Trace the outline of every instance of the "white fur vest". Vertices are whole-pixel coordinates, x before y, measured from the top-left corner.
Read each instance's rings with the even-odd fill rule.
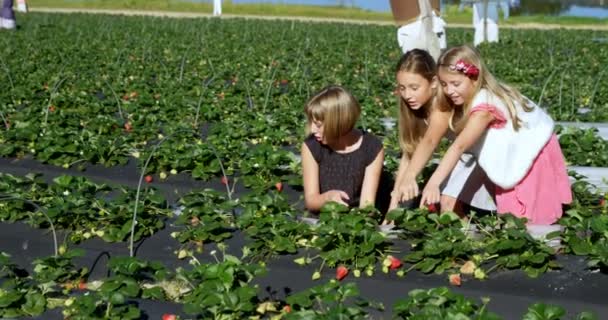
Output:
[[[554,122],[544,110],[529,100],[529,106],[533,106],[533,110],[529,112],[524,111],[520,104],[516,103],[517,115],[521,122],[520,128],[515,132],[507,107],[503,101],[485,89],[481,89],[472,101],[471,110],[480,106],[493,107],[501,111],[506,121],[505,125],[499,129],[489,126],[486,132],[470,150],[477,158],[479,164],[484,170],[490,180],[503,189],[510,189],[516,186],[526,175],[539,154],[553,134]]]

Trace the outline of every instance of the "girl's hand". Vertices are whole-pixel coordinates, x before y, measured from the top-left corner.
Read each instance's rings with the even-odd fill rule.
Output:
[[[397,202],[403,202],[408,201],[413,199],[419,195],[419,188],[415,178],[405,176],[403,180],[400,185],[395,188],[391,194],[391,197],[396,199]]]
[[[347,206],[349,206],[345,201],[351,200],[350,199],[347,194],[343,191],[339,190],[330,190],[322,194],[323,200],[324,198],[324,203],[326,203],[332,201]]]
[[[394,222],[389,220],[384,219],[381,224],[383,226],[394,226]]]
[[[429,182],[425,187],[422,193],[422,197],[420,203],[420,208],[422,208],[428,205],[438,203],[440,202],[440,189],[438,184],[436,184]]]

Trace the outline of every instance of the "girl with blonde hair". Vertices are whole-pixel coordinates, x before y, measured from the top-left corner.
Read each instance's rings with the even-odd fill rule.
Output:
[[[356,123],[361,112],[360,106],[356,99],[347,91],[339,86],[332,85],[325,88],[310,98],[305,107],[307,122],[306,130],[308,135],[301,148],[304,193],[306,209],[316,213],[326,202],[335,202],[352,207],[356,206],[363,207],[370,205],[374,205],[384,159],[384,152],[382,144],[378,138],[371,134],[355,128]]]
[[[426,50],[414,49],[403,55],[397,64],[396,70],[397,92],[399,103],[399,140],[402,156],[390,202],[389,210],[396,208],[400,202],[404,202],[414,199],[419,193],[416,177],[420,173],[432,156],[434,151],[443,137],[453,140],[455,136],[449,129],[449,122],[451,113],[447,108],[447,102],[440,89],[436,73],[436,62]],[[484,210],[495,210],[493,196],[487,189],[493,190],[483,172],[476,164],[471,155],[463,154],[447,180],[441,187],[441,211],[454,211],[461,213],[461,204],[465,203]]]
[[[444,93],[448,98],[450,113],[450,126],[458,135],[424,188],[421,203],[426,204],[438,202],[440,198],[439,186],[456,164],[461,154],[467,150],[473,153],[479,164],[496,187],[496,204],[498,213],[511,213],[519,217],[525,217],[530,224],[546,225],[554,223],[562,216],[562,204],[570,203],[572,199],[564,158],[556,136],[553,132],[554,122],[546,112],[524,96],[517,90],[495,79],[483,62],[478,52],[469,46],[458,46],[445,51],[440,57],[438,63],[438,77]]]

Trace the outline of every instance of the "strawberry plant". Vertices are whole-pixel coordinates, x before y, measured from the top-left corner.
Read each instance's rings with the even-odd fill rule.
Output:
[[[150,262],[136,258],[130,257],[113,257],[108,263],[108,267],[115,274],[115,279],[109,281],[121,281],[122,278],[129,282],[134,280],[141,289],[141,297],[144,298],[159,300],[165,300],[167,296],[171,296],[170,293],[166,295],[163,284],[163,282],[168,280],[170,277],[169,273],[161,263],[157,262]],[[99,289],[103,290],[105,283],[109,280],[104,280],[104,285]],[[134,292],[136,288],[133,287],[129,289]]]
[[[529,307],[526,313],[524,314],[522,319],[527,320],[556,320],[565,319],[566,311],[560,306],[553,305],[549,305],[542,303],[535,303]],[[573,319],[580,320],[594,320],[598,319],[595,315],[589,312],[583,312],[579,314]]]
[[[52,184],[48,185],[34,175],[23,178],[17,178],[3,173],[0,178],[4,183],[0,185],[0,192],[5,194],[19,195],[19,198],[37,202],[42,207],[47,208],[46,212],[57,228],[71,229],[70,241],[79,242],[94,236],[99,236],[105,240],[114,242],[126,240],[130,232],[132,207],[134,206],[135,191],[124,188],[115,189],[103,184],[96,184],[83,177],[65,176],[60,176],[54,179]],[[154,189],[145,190],[144,206],[145,210],[141,215],[137,225],[136,240],[148,235],[163,227],[162,217],[169,215],[164,198]],[[22,201],[17,200],[0,204],[0,217],[4,217],[11,221],[22,220],[30,217],[30,223],[37,226],[46,227],[49,223],[44,213],[38,211]],[[18,208],[22,208],[17,215],[14,210]],[[112,198],[108,195],[113,192]]]
[[[244,185],[255,190],[265,190],[274,185],[273,181],[279,180],[291,174],[298,174],[298,172],[290,172],[289,169],[293,159],[288,151],[282,150],[264,143],[256,146],[250,149],[238,166],[240,172],[243,176]]]
[[[34,274],[33,278],[37,283],[43,294],[57,291],[57,286],[66,290],[77,289],[80,282],[88,276],[88,270],[86,267],[82,268],[76,268],[72,261],[75,257],[80,257],[84,255],[84,251],[75,249],[69,250],[58,256],[36,259],[33,261],[34,267]]]
[[[181,244],[192,244],[201,249],[205,243],[217,242],[221,242],[231,237],[235,224],[234,210],[236,203],[227,200],[223,193],[209,189],[198,192],[191,192],[180,199],[179,202],[184,208],[176,220],[176,224],[184,227],[181,231],[176,231],[173,235]]]
[[[134,285],[130,282],[123,287],[118,286],[114,281],[112,284],[105,287],[102,293],[96,293],[69,298],[65,301],[62,313],[66,318],[83,320],[86,319],[113,319],[117,320],[124,319],[141,319],[141,312],[137,307],[127,303],[124,294],[129,292],[124,288],[134,288]],[[118,291],[114,293],[107,291],[113,288]]]
[[[239,227],[252,241],[246,248],[247,255],[254,259],[260,259],[279,254],[293,254],[297,252],[299,246],[304,245],[310,237],[310,230],[309,226],[301,222],[297,222],[294,210],[289,204],[284,196],[278,193],[264,194],[257,194],[253,193],[241,199],[239,209],[242,211],[238,218],[237,222]]]
[[[487,310],[487,305],[490,299],[484,298],[481,305],[474,301],[459,294],[454,293],[445,287],[440,287],[427,290],[418,289],[408,292],[408,298],[400,300],[395,303],[393,308],[396,319],[410,319],[414,320],[431,319],[444,319],[453,318],[495,320],[502,319],[495,314]]]
[[[446,271],[460,272],[467,263],[472,264],[471,270],[465,274],[472,274],[479,279],[485,279],[488,273],[498,268],[515,269],[521,269],[531,277],[536,277],[547,270],[559,268],[555,260],[555,250],[543,243],[533,239],[526,230],[524,220],[508,214],[485,216],[478,219],[472,216],[470,222],[463,222],[454,213],[434,214],[425,214],[426,210],[408,210],[398,209],[390,212],[388,218],[393,220],[399,226],[403,227],[404,231],[401,236],[411,242],[414,251],[407,255],[404,260],[413,264],[409,269],[416,269],[426,273],[442,273]],[[471,231],[465,232],[471,224],[477,225],[477,229],[481,230],[480,239],[473,239]],[[494,264],[485,271],[479,267],[483,264]]]
[[[534,240],[528,233],[525,226],[525,221],[509,214],[502,214],[495,217],[482,217],[480,220],[480,227],[484,230],[489,230],[484,241],[485,252],[491,257],[496,257],[495,265],[490,268],[490,270],[497,268],[518,269],[522,269],[529,277],[536,277],[547,270],[560,268],[555,259],[555,249],[549,247],[543,242]],[[551,235],[547,237],[550,239]]]
[[[358,319],[367,318],[371,310],[384,310],[383,304],[367,301],[359,296],[359,291],[355,283],[342,283],[335,280],[330,280],[329,282],[292,295],[287,297],[286,301],[290,307],[290,312],[283,317],[286,319],[329,318],[352,319]]]
[[[321,208],[319,223],[312,231],[313,237],[310,241],[311,248],[319,251],[315,257],[306,257],[303,263],[310,263],[317,259],[321,259],[320,271],[325,264],[332,268],[340,265],[357,270],[364,270],[371,275],[377,262],[381,261],[389,246],[384,235],[377,231],[377,211],[373,208],[358,209],[360,208],[350,209],[336,203],[328,203]]]
[[[225,255],[224,260],[215,264],[204,264],[196,265],[191,271],[179,270],[178,274],[189,282],[192,290],[183,297],[184,311],[189,314],[196,314],[204,318],[245,318],[256,315],[256,306],[260,302],[257,297],[256,287],[250,283],[255,277],[261,275],[265,272],[264,268],[256,264],[244,264],[235,257]]]
[[[479,243],[463,232],[462,228],[467,227],[455,214],[449,213],[439,215],[437,214],[429,214],[426,216],[429,223],[436,228],[432,233],[427,233],[423,236],[415,239],[410,240],[413,248],[413,252],[405,256],[404,261],[414,264],[409,269],[414,268],[424,273],[434,272],[438,274],[448,271],[452,271],[460,267],[460,265],[470,259],[479,249]]]
[[[597,129],[564,128],[558,127],[557,132],[559,135],[559,140],[564,156],[569,164],[581,166],[608,167],[608,141],[606,141],[597,135]]]
[[[36,316],[41,314],[45,309],[47,305],[47,299],[41,291],[36,287],[34,283],[25,271],[11,261],[9,255],[0,251],[0,316],[9,318],[13,318],[27,316]]]

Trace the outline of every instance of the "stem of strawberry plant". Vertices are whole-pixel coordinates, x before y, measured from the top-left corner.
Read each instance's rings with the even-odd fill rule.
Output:
[[[15,101],[13,93],[15,90],[13,80],[11,74],[11,72],[7,65],[4,62],[4,60],[0,59],[0,62],[5,70],[11,87],[11,95],[13,103],[14,105],[15,103]]]
[[[203,100],[203,92],[209,85],[214,79],[214,76],[210,76],[212,77],[207,80],[208,81],[202,82],[201,87],[201,95],[198,102],[195,118],[194,125],[196,127],[198,127],[198,120],[200,113],[200,108],[202,104]]]
[[[117,95],[113,88],[108,81],[104,79],[104,80],[106,84],[110,89],[116,101],[119,113],[120,116],[122,120],[124,120],[124,116],[123,114],[121,105],[120,100]]]
[[[180,71],[179,80],[177,80],[181,83],[183,79],[184,67],[185,62],[186,58],[186,53],[188,52],[189,46],[185,51],[183,55],[181,60]]]
[[[594,88],[589,101],[589,108],[591,108],[593,104],[593,100],[598,87],[600,81],[603,75],[604,71],[606,71],[608,68],[608,67],[605,67],[599,74],[594,86]]]
[[[46,129],[46,125],[48,120],[49,108],[49,107],[52,103],[53,97],[55,93],[56,93],[60,86],[67,78],[67,76],[63,77],[63,78],[56,82],[50,94],[49,101],[45,108],[44,113],[45,111],[45,116],[43,124],[43,133]]]
[[[229,180],[220,157],[213,143],[210,143],[209,145],[217,158],[220,166],[221,171],[223,176],[227,182],[225,185],[227,193],[229,200],[232,200],[232,193],[228,182]],[[234,185],[236,182],[235,180]],[[234,191],[234,186],[233,189]]]
[[[6,130],[9,130],[10,128],[10,127],[7,120],[6,119],[3,112],[0,111],[0,116],[2,119],[2,120],[4,123]]]
[[[254,106],[253,98],[251,96],[250,88],[249,83],[246,78],[244,81],[245,83],[247,95],[247,104],[248,108],[252,109]]]
[[[266,107],[268,103],[270,93],[274,79],[276,71],[277,68],[275,68],[271,65],[272,70],[273,68],[267,90],[262,112],[265,114]]]
[[[4,198],[0,198],[0,201],[5,201],[16,200],[23,201],[27,203],[32,205],[45,216],[49,223],[53,235],[54,247],[54,256],[57,257],[58,255],[58,245],[56,231],[53,223],[49,216],[47,215],[46,210],[38,205],[32,201],[29,200],[16,197],[2,197]]]
[[[547,86],[549,82],[554,75],[557,71],[558,70],[556,67],[547,79],[541,91],[537,105],[540,107],[542,107],[541,104],[544,93]]]
[[[142,169],[140,175],[137,189],[133,216],[131,229],[129,249],[130,253],[130,257],[134,257],[133,251],[134,235],[137,216],[137,211],[139,202],[139,198],[142,184],[147,167],[151,161],[152,157],[161,144],[178,133],[185,131],[190,131],[190,129],[182,129],[174,132],[167,136],[162,138],[160,141],[155,144]]]
[[[560,86],[559,93],[559,100],[558,104],[561,108],[562,102],[562,93],[563,83],[564,79],[565,71],[561,74]]]

